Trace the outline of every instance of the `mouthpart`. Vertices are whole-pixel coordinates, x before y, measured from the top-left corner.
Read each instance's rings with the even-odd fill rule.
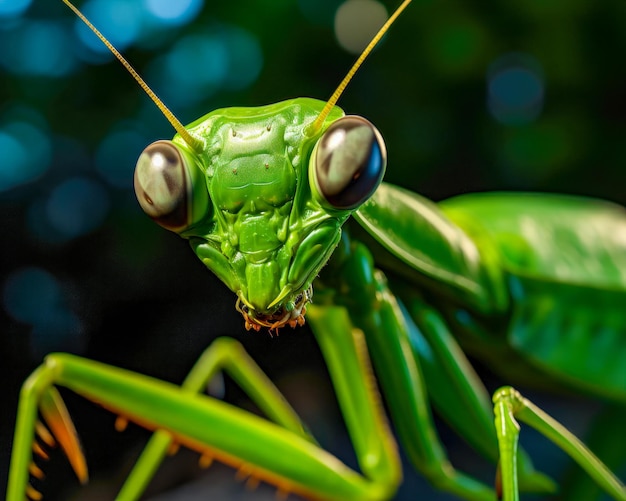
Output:
[[[295,300],[284,303],[276,310],[271,313],[258,313],[251,307],[240,297],[237,300],[235,308],[243,315],[246,330],[254,330],[258,332],[261,328],[268,328],[270,333],[276,332],[280,329],[288,325],[292,328],[304,325],[305,321],[304,315],[306,314],[306,304],[312,302],[312,287],[309,288],[297,295]]]

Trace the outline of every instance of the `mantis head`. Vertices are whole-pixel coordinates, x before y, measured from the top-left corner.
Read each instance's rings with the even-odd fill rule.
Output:
[[[228,108],[214,111],[187,126],[183,126],[123,57],[106,39],[68,0],[63,1],[90,27],[133,76],[178,132],[171,141],[156,141],[144,150],[137,163],[134,179],[136,195],[143,210],[159,224],[187,239],[198,256],[237,296],[236,308],[243,314],[246,328],[275,330],[287,325],[303,325],[306,305],[312,298],[311,283],[329,258],[340,239],[342,225],[352,212],[370,197],[382,180],[386,163],[386,151],[380,132],[365,118],[344,115],[335,104],[357,69],[410,0],[405,0],[375,36],[327,102],[301,98],[257,108]]]
[[[337,107],[332,109],[323,127],[312,135],[305,134],[326,103],[320,101],[301,98],[257,108],[231,108],[213,111],[186,129],[196,137],[201,137],[205,146],[194,152],[179,135],[172,141],[158,141],[147,147],[139,158],[135,172],[135,190],[142,209],[160,225],[188,239],[199,258],[238,296],[237,308],[244,315],[246,328],[267,327],[274,330],[286,325],[295,326],[304,322],[305,307],[312,294],[311,284],[339,242],[342,225],[351,212],[371,196],[384,175],[386,153],[382,138],[374,126],[364,118],[347,116]]]

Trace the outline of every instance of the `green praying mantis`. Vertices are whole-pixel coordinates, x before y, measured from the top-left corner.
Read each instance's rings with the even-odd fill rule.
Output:
[[[120,415],[120,428],[127,419],[155,432],[117,499],[138,499],[173,443],[197,450],[206,464],[214,458],[245,471],[248,476],[312,499],[391,499],[401,479],[398,452],[377,391],[379,384],[400,442],[413,463],[435,485],[464,499],[490,500],[500,496],[507,501],[518,499],[518,490],[553,492],[554,486],[517,447],[519,420],[536,428],[574,458],[613,499],[626,499],[625,487],[576,437],[509,386],[494,393],[492,402],[463,352],[483,358],[506,378],[524,368],[623,405],[626,399],[626,355],[621,338],[626,330],[626,241],[626,211],[610,203],[552,195],[490,194],[466,195],[437,204],[401,188],[381,182],[387,157],[381,134],[366,119],[346,115],[335,105],[345,86],[377,41],[408,4],[406,0],[376,36],[328,102],[299,98],[263,107],[218,109],[185,127],[168,110],[108,42],[99,35],[128,68],[178,132],[172,141],[153,142],[141,155],[135,173],[135,188],[140,205],[157,223],[187,239],[197,255],[236,295],[236,306],[248,329],[276,331],[309,323],[327,363],[361,469],[357,473],[321,448],[277,389],[233,339],[219,339],[206,350],[180,387],[69,355],[51,354],[26,382],[21,393],[7,500],[39,499],[40,493],[29,486],[29,476],[42,476],[31,450],[59,443],[80,481],[89,478],[74,426],[55,386],[64,386]],[[452,468],[434,429],[429,401],[476,450],[499,464],[496,490]],[[207,383],[219,370],[229,373],[268,417],[263,419],[202,393]],[[358,223],[349,235],[342,227],[350,217]]]

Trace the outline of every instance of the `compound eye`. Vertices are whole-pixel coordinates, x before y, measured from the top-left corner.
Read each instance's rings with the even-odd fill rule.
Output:
[[[346,116],[335,121],[327,130],[316,146],[313,156],[314,164],[313,181],[318,193],[326,204],[337,209],[352,209],[360,205],[371,196],[381,182],[386,166],[386,149],[382,137],[376,128],[366,119],[356,116]]]
[[[142,153],[137,162],[134,177],[134,186],[137,199],[144,212],[157,223],[167,229],[174,231],[184,230],[190,223],[190,206],[193,194],[192,177],[189,171],[191,167],[185,160],[179,148],[170,141],[157,141],[148,146]]]

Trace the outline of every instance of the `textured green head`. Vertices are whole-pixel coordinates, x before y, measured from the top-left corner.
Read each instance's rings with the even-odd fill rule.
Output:
[[[143,210],[158,223],[188,239],[199,258],[238,296],[237,307],[244,316],[247,328],[294,326],[303,323],[304,308],[312,293],[311,284],[332,253],[340,238],[342,225],[350,214],[373,193],[383,176],[386,154],[380,133],[367,121],[359,117],[345,117],[338,107],[333,108],[320,130],[312,134],[310,125],[319,115],[325,103],[317,100],[301,98],[262,107],[221,109],[212,112],[186,127],[193,137],[200,140],[200,147],[192,148],[178,135],[171,141],[159,141],[147,147],[139,158],[135,174],[135,190]]]

